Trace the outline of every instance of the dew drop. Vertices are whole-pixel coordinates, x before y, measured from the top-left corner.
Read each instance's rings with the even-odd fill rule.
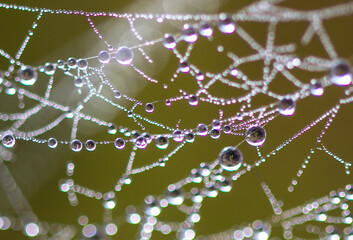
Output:
[[[116,99],[120,99],[121,97],[121,92],[119,91],[115,91],[114,96]]]
[[[154,105],[151,103],[146,103],[145,107],[145,111],[149,113],[152,113],[154,110]]]
[[[199,124],[198,125],[196,129],[197,134],[201,136],[206,136],[208,132],[208,128],[205,124],[201,123]]]
[[[178,68],[180,72],[184,73],[188,73],[190,71],[190,67],[188,63],[189,62],[183,61],[181,63],[180,61]]]
[[[98,59],[100,63],[105,64],[109,63],[110,59],[110,55],[109,52],[105,51],[100,51],[98,55]]]
[[[67,63],[68,67],[73,69],[77,67],[77,60],[75,58],[71,57],[67,60]]]
[[[249,128],[248,128],[245,134],[245,139],[246,141],[249,145],[257,147],[263,145],[266,139],[266,133],[265,129],[260,126],[253,126]]]
[[[44,67],[44,73],[48,75],[52,75],[54,74],[56,69],[56,65],[52,63],[46,63]]]
[[[218,139],[220,136],[220,130],[218,129],[212,129],[210,132],[210,134],[211,138],[216,139]]]
[[[124,149],[125,145],[125,140],[121,138],[117,138],[114,142],[114,146],[118,149]]]
[[[49,138],[48,141],[48,147],[51,148],[56,148],[58,144],[57,140],[54,138]]]
[[[194,28],[189,24],[184,24],[183,27],[181,34],[182,39],[186,42],[193,43],[197,41],[198,37],[196,32]]]
[[[195,138],[195,137],[194,133],[190,132],[187,132],[185,135],[185,141],[189,143],[190,143],[194,142]]]
[[[124,65],[130,65],[132,63],[133,57],[133,53],[130,48],[126,47],[127,46],[122,46],[117,49],[116,56],[115,56],[118,63]]]
[[[147,141],[145,137],[141,136],[140,136],[136,138],[135,143],[136,147],[140,148],[141,149],[145,149],[147,146]]]
[[[324,89],[320,81],[313,79],[310,82],[309,87],[310,93],[314,96],[322,96],[324,92]]]
[[[224,125],[223,128],[223,132],[226,134],[230,134],[231,132],[231,126],[229,125]]]
[[[88,67],[88,61],[85,59],[79,59],[77,63],[77,65],[78,69],[82,70],[86,70]]]
[[[7,134],[3,136],[2,141],[3,146],[7,147],[8,148],[12,148],[15,144],[15,137],[13,135]]]
[[[204,36],[205,37],[209,37],[213,35],[213,30],[211,26],[208,22],[201,22],[199,26],[199,31],[200,35]]]
[[[196,80],[201,81],[205,80],[204,79],[204,77],[203,73],[199,72],[198,73],[197,72],[195,76]]]
[[[219,129],[217,130],[221,129],[221,122],[217,119],[215,119],[211,122],[213,123],[211,124],[213,129]]]
[[[168,186],[168,189],[166,193],[166,198],[169,204],[174,205],[181,205],[183,203],[184,199],[183,193],[181,189],[176,188],[176,186],[172,184]]]
[[[85,143],[85,148],[89,151],[94,151],[96,148],[96,143],[95,141],[90,139],[91,140],[87,140]]]
[[[336,85],[341,86],[345,86],[349,85],[352,81],[352,73],[350,67],[346,61],[344,60],[339,60],[334,64],[330,70],[329,75],[330,73],[331,82]]]
[[[234,32],[235,30],[235,24],[231,17],[223,13],[219,15],[219,23],[218,27],[221,32],[226,34],[230,34]]]
[[[294,114],[295,110],[295,102],[292,98],[286,97],[285,97],[278,101],[277,108],[280,114],[286,116],[290,116]]]
[[[28,86],[32,85],[36,82],[37,78],[37,71],[32,67],[27,65],[27,66],[22,66],[18,74],[20,81],[21,84]]]
[[[25,226],[25,231],[26,235],[30,237],[34,237],[38,235],[40,230],[37,224],[35,223],[30,223]]]
[[[157,148],[162,149],[166,149],[168,147],[169,143],[169,141],[167,137],[163,136],[158,136],[155,140],[155,144]]]
[[[220,191],[225,192],[230,192],[232,188],[232,185],[230,180],[226,178],[223,179],[223,180],[219,182],[218,187]]]
[[[17,90],[14,84],[12,83],[11,82],[9,86],[5,88],[5,93],[8,95],[12,95],[16,94]]]
[[[82,149],[82,144],[80,140],[76,139],[74,140],[72,140],[70,144],[70,147],[72,151],[77,152],[81,151]]]
[[[82,87],[84,82],[82,78],[80,77],[75,77],[74,79],[74,83],[75,87],[80,88]]]
[[[199,168],[198,171],[200,175],[206,177],[210,175],[211,171],[209,165],[206,163],[201,163]]]
[[[63,69],[65,66],[65,62],[62,60],[57,60],[57,65],[56,66],[61,69]]]
[[[197,106],[198,104],[198,99],[196,95],[190,95],[188,99],[188,103],[192,106]]]
[[[229,171],[235,171],[239,169],[243,161],[243,158],[241,153],[237,148],[233,147],[225,147],[221,152],[218,157],[218,161],[221,167],[226,170]]]
[[[176,142],[182,142],[184,139],[184,133],[180,130],[175,130],[172,135],[173,140]]]
[[[177,43],[176,42],[175,37],[171,34],[165,34],[163,40],[163,46],[168,49],[173,49],[175,48]]]
[[[109,126],[108,124],[107,131],[110,135],[111,133],[112,135],[117,133],[117,129],[115,125],[114,124],[110,124]]]

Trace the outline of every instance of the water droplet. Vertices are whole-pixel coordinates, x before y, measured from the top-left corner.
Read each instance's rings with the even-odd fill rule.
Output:
[[[217,119],[215,119],[211,122],[213,123],[211,124],[213,129],[219,129],[217,130],[221,129],[221,122]]]
[[[110,135],[111,133],[112,135],[117,133],[117,126],[116,128],[115,124],[110,124],[109,126],[108,124],[107,131]]]
[[[44,73],[48,75],[52,75],[54,74],[56,69],[56,65],[52,63],[46,63],[44,67]]]
[[[74,140],[72,140],[70,144],[70,147],[72,151],[77,152],[81,151],[82,149],[82,144],[80,140],[76,139]]]
[[[218,183],[218,187],[220,191],[225,192],[230,192],[232,188],[232,186],[231,182],[228,178],[224,178],[223,180]]]
[[[57,65],[56,66],[61,69],[63,69],[65,66],[65,62],[62,60],[57,60]]]
[[[74,113],[72,109],[70,109],[66,111],[65,116],[67,118],[73,118],[74,117]]]
[[[141,136],[140,132],[139,132],[135,130],[134,129],[131,133],[131,140],[134,141],[140,136]]]
[[[222,33],[229,34],[233,33],[235,30],[235,24],[231,17],[223,13],[219,15],[219,23],[218,25],[219,29]]]
[[[71,57],[69,59],[68,57],[67,63],[68,67],[73,69],[77,67],[77,60],[75,58]]]
[[[314,96],[322,96],[324,92],[324,89],[320,81],[313,79],[310,82],[309,87],[310,93]]]
[[[198,125],[196,129],[197,134],[201,136],[206,136],[208,132],[208,128],[205,124],[201,123],[199,124]]]
[[[58,144],[57,140],[54,138],[49,138],[48,140],[48,144],[49,148],[56,148]]]
[[[195,203],[199,203],[203,201],[203,197],[200,190],[196,188],[192,188],[191,191],[191,200]]]
[[[154,110],[154,105],[151,103],[146,103],[145,107],[145,111],[149,113],[152,113]]]
[[[194,142],[195,138],[195,137],[194,133],[190,132],[187,132],[185,135],[185,141],[189,143],[190,143]]]
[[[19,71],[18,75],[20,79],[20,83],[27,86],[33,85],[36,82],[37,78],[37,72],[33,67],[26,65],[28,66],[25,66],[21,67],[20,71]]]
[[[204,79],[204,77],[203,73],[199,72],[198,73],[197,72],[195,76],[196,80],[201,81],[205,80]]]
[[[248,128],[245,134],[245,139],[246,141],[249,145],[257,147],[263,145],[263,144],[265,141],[266,137],[266,133],[265,129],[260,126],[253,126],[249,128]]]
[[[118,229],[117,225],[113,223],[110,223],[106,225],[105,230],[106,234],[110,236],[112,236],[116,234],[118,230]]]
[[[116,205],[116,202],[112,199],[104,201],[103,202],[103,207],[106,209],[114,209]]]
[[[227,134],[231,133],[231,126],[229,125],[224,125],[223,127],[223,131],[226,135]]]
[[[167,106],[171,106],[171,102],[168,98],[165,102],[166,107]]]
[[[162,149],[166,149],[168,147],[169,143],[169,141],[167,137],[163,136],[158,136],[155,140],[155,144],[157,148]]]
[[[114,146],[118,149],[123,149],[125,146],[125,140],[121,138],[117,138],[114,142]]]
[[[184,199],[183,193],[181,189],[176,188],[176,186],[172,184],[168,186],[168,189],[166,193],[166,198],[169,204],[174,205],[181,205],[183,203]]]
[[[120,91],[116,91],[114,94],[114,96],[116,99],[120,99],[121,97],[121,92]]]
[[[35,223],[30,223],[25,226],[25,231],[26,235],[30,237],[34,237],[38,235],[39,234],[39,230],[40,230],[37,224]]]
[[[132,116],[133,118],[133,112],[131,111],[127,111],[127,117],[131,118]]]
[[[163,46],[168,49],[173,49],[175,48],[177,43],[176,42],[175,37],[171,34],[165,34],[163,40]]]
[[[88,61],[85,59],[79,59],[77,63],[77,65],[78,69],[82,70],[86,70],[88,67]]]
[[[173,140],[176,142],[182,142],[184,139],[184,134],[180,129],[179,131],[178,129],[174,131],[172,135]]]
[[[198,99],[196,95],[190,95],[188,99],[189,104],[192,106],[197,106],[198,104]]]
[[[3,146],[7,147],[8,148],[12,148],[15,144],[15,137],[13,135],[7,134],[3,136],[2,141]]]
[[[218,139],[220,136],[220,130],[216,129],[212,129],[210,132],[210,134],[211,138],[216,139]]]
[[[213,185],[209,186],[206,186],[205,189],[206,196],[212,198],[216,197],[218,195],[218,191],[216,187]]]
[[[145,214],[152,216],[158,216],[160,214],[161,210],[159,204],[160,203],[156,200],[155,200],[153,196],[150,195],[145,198]]]
[[[138,138],[137,136],[135,143],[136,147],[140,148],[141,149],[145,149],[147,146],[147,141],[143,136],[139,136]]]
[[[85,143],[85,148],[89,151],[94,151],[96,148],[96,143],[95,141],[90,139],[91,140],[87,140]]]
[[[118,63],[122,64],[123,65],[130,65],[132,63],[133,57],[133,53],[130,48],[126,47],[127,46],[122,46],[117,49],[116,56],[115,56]]]
[[[241,153],[237,148],[233,147],[225,147],[221,152],[218,157],[218,159],[220,166],[224,169],[228,171],[235,171],[239,169],[243,161],[243,158]]]
[[[75,87],[80,88],[82,87],[84,82],[82,78],[80,77],[75,77],[74,79],[74,83]]]
[[[17,90],[14,84],[12,83],[11,82],[9,86],[5,88],[5,93],[8,95],[12,95],[16,94]]]
[[[192,169],[190,175],[190,179],[191,177],[192,182],[196,183],[200,183],[202,181],[202,177],[200,173],[195,169]]]
[[[210,175],[211,171],[209,165],[206,163],[201,163],[199,168],[198,171],[200,175],[206,177]]]
[[[286,116],[290,116],[294,114],[295,110],[295,102],[292,98],[288,97],[285,97],[278,101],[277,108],[280,114]]]
[[[187,42],[192,43],[196,42],[198,38],[197,34],[194,28],[189,24],[184,24],[183,27],[181,34],[182,39]]]
[[[180,72],[184,73],[188,73],[190,71],[190,67],[188,63],[189,62],[183,61],[181,63],[180,61],[178,68]]]
[[[349,85],[352,81],[352,72],[350,67],[348,63],[344,60],[340,60],[335,63],[334,64],[330,70],[329,75],[330,73],[331,82],[336,85],[341,86],[345,86]]]
[[[200,35],[205,36],[203,37],[208,37],[212,36],[213,32],[213,30],[211,26],[208,22],[201,22],[199,26],[199,31]]]
[[[98,59],[100,63],[105,64],[109,63],[110,59],[110,55],[109,52],[105,51],[100,51],[98,55]]]

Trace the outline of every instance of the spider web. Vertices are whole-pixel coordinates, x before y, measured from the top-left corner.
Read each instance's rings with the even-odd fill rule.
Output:
[[[21,239],[23,235],[39,239],[113,239],[117,237],[147,239],[351,239],[353,233],[350,209],[353,192],[349,146],[352,96],[351,50],[348,46],[352,39],[350,28],[353,2],[343,2],[333,6],[294,6],[284,1],[256,1],[242,7],[226,4],[214,14],[169,14],[97,12],[25,7],[18,5],[0,4],[5,29],[10,28],[1,43],[1,102],[2,138],[0,172],[2,190],[0,228],[4,236]],[[261,137],[261,132],[252,132],[251,127],[259,127],[267,136],[264,142],[256,143]],[[60,36],[73,39],[65,45],[60,46]],[[224,152],[230,149],[233,155],[227,157]],[[48,56],[48,49],[58,49]],[[89,30],[79,35],[81,29]]]

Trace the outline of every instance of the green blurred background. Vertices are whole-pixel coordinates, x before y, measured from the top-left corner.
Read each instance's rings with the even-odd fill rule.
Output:
[[[344,166],[322,152],[315,154],[293,193],[287,193],[287,187],[315,143],[316,139],[323,127],[323,121],[307,133],[295,140],[261,167],[235,181],[231,193],[220,193],[217,198],[204,200],[201,212],[202,219],[196,226],[197,235],[205,235],[224,231],[235,225],[250,223],[257,219],[268,219],[273,215],[271,207],[262,190],[256,172],[263,178],[277,198],[285,201],[284,209],[289,209],[312,199],[328,194],[332,190],[353,182],[352,176],[345,174]],[[103,192],[111,190],[126,168],[131,146],[122,151],[117,151],[112,145],[100,146],[93,152],[83,151],[74,154],[66,145],[53,150],[43,145],[18,140],[14,149],[13,161],[6,164],[40,220],[77,225],[77,218],[82,215],[88,216],[91,223],[102,223],[103,209],[100,201],[79,197],[80,204],[76,207],[70,206],[66,194],[59,191],[59,181],[66,178],[66,162],[73,161],[76,165],[74,177],[75,183]],[[201,102],[198,107],[192,107],[184,100],[174,103],[169,108],[164,105],[165,98],[179,96],[179,88],[191,93],[198,89],[193,78],[180,76],[171,85],[169,81],[177,66],[177,60],[158,44],[145,50],[157,61],[151,65],[138,58],[136,66],[159,80],[159,84],[151,84],[136,74],[116,65],[109,68],[109,76],[112,84],[126,94],[144,102],[158,101],[155,105],[156,111],[147,116],[152,120],[174,127],[181,118],[180,129],[195,128],[198,123],[209,123],[217,117],[220,107]],[[243,140],[243,136],[229,136],[223,134],[219,140],[214,140],[209,137],[197,138],[195,143],[187,145],[168,162],[164,168],[157,168],[132,177],[132,183],[117,194],[117,206],[113,213],[117,222],[121,222],[127,205],[141,206],[146,195],[161,195],[168,185],[186,177],[192,168],[197,168],[201,162],[210,162],[216,159],[220,151],[226,146],[234,146]],[[45,14],[21,59],[25,64],[38,65],[70,57],[82,58],[95,55],[107,47],[95,34],[84,17]],[[78,9],[87,11],[160,13],[183,14],[234,12],[249,4],[249,1],[214,0],[182,1],[163,0],[157,1],[39,1],[11,1],[19,5],[58,9]],[[310,97],[298,102],[294,116],[286,117],[280,116],[265,126],[268,137],[261,151],[266,154],[335,105],[346,89],[334,86],[327,89],[322,97]],[[225,53],[230,51],[242,57],[253,52],[237,35],[224,36],[215,31],[214,41],[200,39],[191,55],[190,62],[210,72],[219,72],[232,63]],[[0,47],[14,56],[37,15],[31,13],[0,9],[0,24],[1,30]],[[353,121],[352,105],[342,107],[323,141],[328,148],[346,161],[352,161],[351,152],[353,129],[350,125]],[[299,41],[307,26],[306,22],[279,24],[275,44],[297,43],[299,58],[310,54],[327,57],[317,37],[307,46],[301,46]],[[351,25],[353,18],[349,16],[325,22],[325,26],[340,57],[352,61],[353,32]],[[92,18],[106,41],[115,46],[137,44],[128,29],[128,21],[102,18]],[[98,101],[88,105],[86,113],[131,129],[140,129],[135,123],[115,109]],[[138,21],[137,26],[149,40],[159,38],[166,32],[178,33],[181,22],[166,22],[159,24],[153,21]],[[70,81],[64,76],[56,76],[55,90],[52,98],[59,103],[75,106],[79,98]],[[98,141],[114,140],[116,136],[109,135],[104,128],[80,122],[78,136],[83,141],[91,138]],[[137,151],[135,166],[146,165],[169,153],[176,145],[171,143],[167,150],[158,150],[153,146]],[[266,43],[267,23],[240,22],[241,26],[262,45]],[[281,5],[306,10],[335,5],[337,1],[328,0],[302,1],[286,1]],[[65,140],[70,140],[71,122],[68,118],[58,127],[43,135],[43,138],[52,137]],[[18,112],[16,97],[1,93],[1,113]],[[48,110],[31,119],[24,127],[29,129],[54,119],[55,114]],[[240,67],[252,79],[261,79],[263,63],[255,62]],[[118,233],[113,239],[134,239],[139,227],[126,224],[119,228]],[[283,94],[291,93],[296,89],[286,81],[278,77],[271,87],[273,91]],[[236,96],[242,92],[219,85],[212,87],[212,94],[225,97]],[[252,163],[258,158],[255,149],[244,143],[238,147],[243,153],[245,162]],[[0,212],[6,215],[16,215],[3,192],[0,188]],[[25,239],[23,233],[9,230],[0,232],[0,239]],[[183,219],[175,210],[167,208],[161,218],[170,221],[178,221]],[[308,83],[312,77],[323,76],[324,72],[314,75],[301,71],[292,71],[303,82]],[[45,90],[47,78],[43,77],[29,90],[40,93]],[[239,104],[221,108],[227,118],[239,111]],[[271,103],[274,99],[254,98],[253,106]],[[156,232],[151,239],[173,239],[172,235],[166,237]],[[0,69],[6,70],[8,63],[1,58]],[[25,99],[26,107],[34,106],[33,102]],[[145,114],[141,106],[135,109],[137,113]],[[226,51],[219,53],[217,49],[221,44]],[[155,129],[150,127],[150,133],[160,133]],[[168,90],[163,90],[163,83],[168,84]],[[129,106],[129,102],[123,102],[123,106]],[[4,130],[8,123],[1,124]]]

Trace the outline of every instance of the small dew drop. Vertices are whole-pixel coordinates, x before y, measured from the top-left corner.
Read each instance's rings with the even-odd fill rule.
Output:
[[[114,142],[114,146],[118,149],[124,149],[125,145],[125,140],[121,138],[117,138]]]
[[[278,101],[277,108],[280,114],[286,116],[290,116],[294,114],[295,110],[295,102],[292,98],[288,97],[285,97]]]
[[[151,103],[146,103],[145,107],[145,111],[149,113],[155,112],[154,111],[154,105]]]
[[[48,141],[48,147],[54,149],[52,148],[56,148],[58,144],[57,140],[54,138],[49,138]]]
[[[8,148],[12,148],[15,144],[15,137],[13,135],[7,134],[8,135],[4,135],[2,139],[2,142],[3,146],[7,147]]]
[[[77,66],[79,70],[86,70],[88,67],[88,61],[85,59],[79,59],[77,63]]]
[[[199,124],[198,125],[196,129],[197,134],[201,136],[206,136],[208,132],[208,128],[205,124],[201,123]]]
[[[77,152],[81,151],[82,149],[82,144],[80,140],[76,139],[74,140],[72,140],[70,144],[70,147],[72,151]]]
[[[245,139],[248,144],[255,147],[262,146],[266,139],[266,133],[265,129],[260,126],[253,126],[249,128],[248,128],[245,134]]]
[[[155,144],[157,148],[162,149],[166,149],[168,147],[169,143],[169,141],[167,137],[163,136],[158,136],[155,140]]]
[[[95,141],[90,139],[91,140],[87,140],[85,144],[85,148],[89,151],[94,151],[96,148],[96,143]]]
[[[100,51],[98,55],[98,60],[100,63],[105,64],[109,63],[110,59],[110,55],[109,52],[105,51]]]
[[[235,30],[235,24],[231,17],[223,13],[219,15],[219,22],[218,27],[220,31],[221,32],[226,34],[230,34],[234,32]]]
[[[213,34],[213,30],[211,26],[208,22],[201,22],[199,26],[199,32],[201,36],[207,37],[211,37]]]
[[[56,69],[56,65],[52,63],[46,63],[44,67],[44,73],[48,75],[52,75],[54,74]]]
[[[175,48],[177,44],[175,38],[172,34],[165,34],[163,40],[163,46],[168,49],[173,49]]]
[[[182,39],[186,42],[193,43],[197,41],[198,37],[198,36],[194,28],[189,24],[184,24],[183,27],[181,34]]]

